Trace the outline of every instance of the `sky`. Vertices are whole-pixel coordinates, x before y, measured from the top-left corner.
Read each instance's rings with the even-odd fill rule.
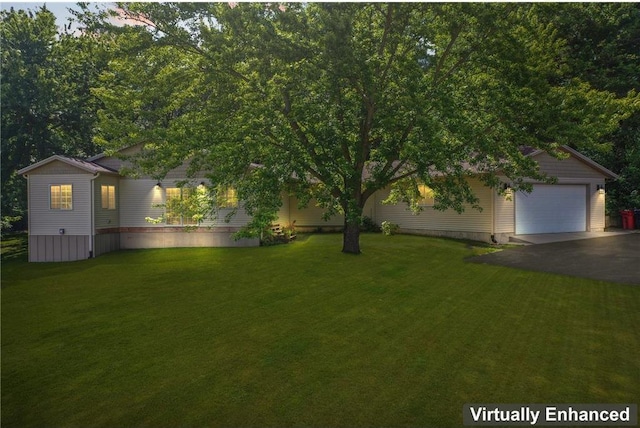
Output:
[[[12,7],[16,10],[22,9],[27,10],[29,9],[34,11],[38,10],[41,6],[46,5],[47,9],[53,13],[56,17],[56,24],[61,28],[68,23],[68,19],[74,16],[67,10],[70,8],[79,10],[76,2],[45,1],[14,2],[8,2],[0,1],[0,9],[4,10],[8,10]]]
[[[67,19],[73,16],[68,12],[67,8],[77,8],[76,3],[74,2],[7,2],[1,1],[0,6],[1,10],[8,10],[12,7],[17,10],[21,9],[25,10],[30,9],[34,11],[39,9],[42,6],[46,4],[46,6],[56,17],[57,26],[61,27],[67,23]]]

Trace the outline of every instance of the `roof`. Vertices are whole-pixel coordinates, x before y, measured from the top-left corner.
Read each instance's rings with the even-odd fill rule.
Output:
[[[567,152],[583,163],[592,168],[598,171],[604,175],[611,179],[618,179],[619,175],[606,168],[593,160],[568,146],[564,145],[560,148]],[[546,152],[539,149],[534,149],[528,148],[523,150],[523,154],[529,157],[533,157]]]
[[[59,161],[92,174],[104,173],[109,174],[117,174],[117,172],[105,167],[92,162],[76,158],[74,158],[58,155],[53,155],[53,156],[21,169],[16,172],[21,175],[27,174],[32,171],[43,166],[55,161]]]

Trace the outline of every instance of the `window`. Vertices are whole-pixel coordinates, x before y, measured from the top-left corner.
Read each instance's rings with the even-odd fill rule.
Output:
[[[218,190],[216,200],[219,208],[234,208],[238,207],[238,199],[237,192],[234,188],[230,187],[225,188],[221,187]]]
[[[116,209],[116,205],[115,186],[111,185],[101,185],[101,193],[102,207],[103,209],[114,210]]]
[[[419,199],[418,204],[422,206],[433,206],[435,198],[434,192],[431,188],[423,184],[419,184],[418,188],[420,196]]]
[[[189,209],[190,205],[189,197],[192,193],[192,189],[184,188],[166,188],[166,224],[171,225],[193,225],[197,223],[194,217],[195,212]]]
[[[50,185],[50,209],[55,210],[72,210],[72,185],[69,184],[65,185]]]

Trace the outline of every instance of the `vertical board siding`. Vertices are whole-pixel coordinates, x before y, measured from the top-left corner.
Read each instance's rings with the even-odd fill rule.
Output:
[[[30,235],[58,235],[61,228],[65,229],[64,235],[89,235],[91,231],[90,217],[91,209],[91,202],[90,186],[93,175],[89,174],[47,175],[29,175],[29,183]],[[71,184],[73,209],[69,210],[50,210],[50,185]]]
[[[87,259],[89,258],[89,236],[69,235],[29,235],[29,262],[49,262],[72,261]]]
[[[120,248],[120,233],[106,233],[94,236],[94,256],[98,256],[109,252],[119,250]]]

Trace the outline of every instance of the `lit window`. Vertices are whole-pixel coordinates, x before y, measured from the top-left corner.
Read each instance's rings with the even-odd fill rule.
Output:
[[[173,225],[193,225],[197,223],[193,216],[198,213],[191,209],[189,209],[192,204],[191,204],[189,199],[192,194],[191,189],[185,188],[166,188],[166,224]]]
[[[50,185],[50,209],[55,210],[72,210],[72,185]]]
[[[216,200],[219,208],[236,208],[238,205],[238,199],[237,192],[233,187],[222,188],[222,187],[218,189]]]
[[[419,184],[418,188],[420,196],[419,199],[419,205],[426,206],[433,206],[435,197],[434,192],[431,188],[423,184]]]
[[[115,186],[111,185],[101,185],[101,193],[102,207],[103,209],[114,210],[116,209],[116,205]]]

